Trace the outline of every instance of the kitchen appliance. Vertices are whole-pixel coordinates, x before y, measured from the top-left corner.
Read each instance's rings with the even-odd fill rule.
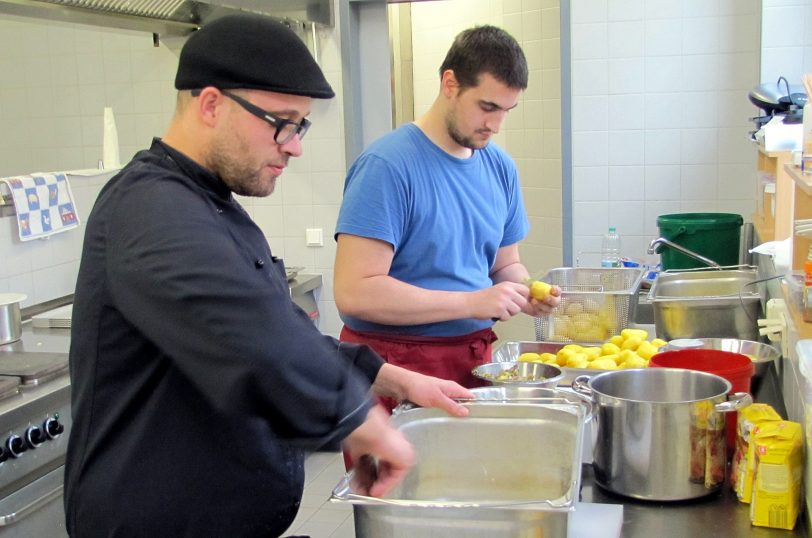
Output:
[[[402,432],[415,447],[417,462],[401,484],[383,498],[374,498],[361,494],[365,473],[374,472],[374,467],[357,466],[341,480],[334,490],[331,501],[354,504],[355,536],[362,538],[430,536],[440,538],[496,538],[526,536],[566,537],[569,514],[576,506],[581,475],[580,454],[581,432],[584,419],[584,407],[577,403],[561,402],[559,398],[549,404],[536,400],[465,402],[470,414],[465,418],[450,417],[438,409],[414,408],[393,416],[390,423]]]
[[[334,25],[333,0],[275,0],[271,2],[260,0],[142,0],[136,3],[129,0],[0,0],[0,13],[13,15],[147,32],[154,34],[155,38],[173,36],[186,36],[208,22],[225,15],[240,12],[250,12],[263,14],[286,21],[290,24],[307,22],[330,26]]]
[[[666,340],[689,338],[735,338],[747,340],[758,340],[757,322],[762,298],[757,286],[757,267],[741,266],[736,268],[724,268],[720,270],[691,270],[667,271],[660,273],[649,293],[649,300],[652,304],[657,337]]]
[[[750,102],[762,110],[765,114],[751,119],[759,129],[775,115],[785,115],[784,123],[799,123],[801,119],[803,106],[807,103],[808,98],[802,85],[790,85],[787,79],[782,76],[774,83],[763,83],[751,89],[748,95]]]
[[[0,451],[0,537],[7,538],[43,536],[52,537],[66,536],[62,495],[64,463],[71,420],[70,407],[70,383],[68,371],[69,330],[36,330],[28,322],[24,322],[20,340],[0,346]]]
[[[727,380],[712,374],[690,370],[665,368],[609,371],[593,377],[580,376],[573,381],[573,390],[591,398],[594,406],[594,441],[593,464],[596,482],[607,490],[633,498],[654,501],[675,501],[701,497],[720,490],[724,482],[726,466],[725,413],[737,410],[753,402],[749,394],[737,393],[728,396],[731,386]]]

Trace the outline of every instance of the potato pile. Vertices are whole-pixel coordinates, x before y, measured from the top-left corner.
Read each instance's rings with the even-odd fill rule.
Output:
[[[655,338],[649,342],[647,331],[639,329],[623,329],[620,334],[612,337],[606,342],[600,346],[585,347],[575,344],[564,345],[557,353],[522,353],[517,360],[524,362],[541,362],[561,367],[609,370],[647,367],[650,358],[658,352],[659,348],[667,344],[664,340]]]
[[[591,298],[576,298],[568,297],[566,301],[561,304],[552,315],[552,340],[567,342],[598,342],[606,340],[612,335],[616,333],[618,328],[613,297],[606,297],[601,301]]]

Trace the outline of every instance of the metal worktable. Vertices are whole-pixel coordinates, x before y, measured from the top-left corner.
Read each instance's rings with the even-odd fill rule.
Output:
[[[751,526],[749,516],[750,504],[739,503],[728,482],[718,493],[703,498],[677,502],[647,502],[616,495],[601,488],[595,484],[592,464],[584,464],[582,478],[581,501],[623,505],[623,518],[622,537],[627,538],[728,537],[784,537],[808,535],[805,514],[800,513],[794,531]],[[754,396],[756,401],[771,404],[782,416],[786,415],[774,364],[766,374]]]

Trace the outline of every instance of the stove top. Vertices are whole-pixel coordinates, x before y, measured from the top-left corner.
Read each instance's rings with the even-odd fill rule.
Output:
[[[20,387],[20,379],[17,377],[4,377],[0,376],[0,400],[13,396],[19,393]]]
[[[0,376],[15,376],[19,378],[23,386],[36,385],[68,372],[68,355],[63,353],[35,352],[0,353]]]
[[[70,379],[68,373],[68,353],[70,345],[70,330],[38,327],[29,319],[22,323],[22,336],[20,340],[0,346],[0,443],[0,506],[19,498],[18,491],[23,486],[59,470],[64,462],[69,432],[72,426],[70,407]]]

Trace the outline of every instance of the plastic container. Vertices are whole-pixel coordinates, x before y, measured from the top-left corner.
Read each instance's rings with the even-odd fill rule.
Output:
[[[621,246],[621,239],[615,227],[609,227],[608,233],[604,235],[602,239],[601,256],[601,267],[608,268],[622,267],[620,254]]]
[[[750,393],[752,376],[755,370],[752,360],[744,354],[710,349],[683,349],[674,351],[668,351],[655,355],[650,359],[649,367],[677,368],[695,370],[715,374],[731,382],[731,389],[730,394],[738,392]],[[729,452],[735,447],[737,414],[731,413],[727,415],[727,445]]]
[[[737,214],[725,213],[683,213],[662,215],[657,218],[657,223],[661,236],[691,251],[708,258],[723,266],[739,265],[741,229],[743,225],[743,217]],[[674,269],[705,268],[704,264],[662,244],[659,248],[663,270]]]

